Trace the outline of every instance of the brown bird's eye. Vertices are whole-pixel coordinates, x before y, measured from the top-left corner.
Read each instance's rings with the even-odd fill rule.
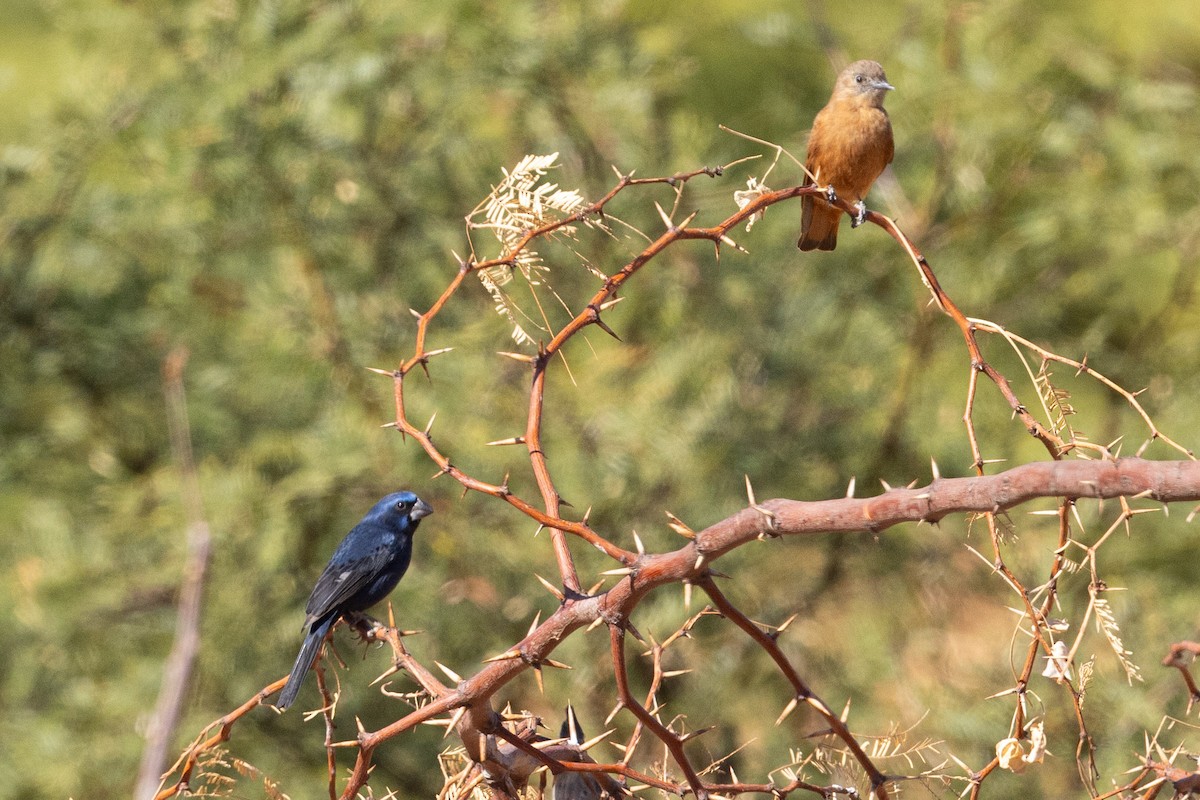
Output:
[[[864,77],[860,74],[855,76],[855,81],[859,84],[863,83],[864,79]]]

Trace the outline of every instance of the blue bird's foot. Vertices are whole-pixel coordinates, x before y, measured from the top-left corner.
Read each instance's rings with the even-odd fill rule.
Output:
[[[343,617],[349,627],[353,629],[360,637],[364,641],[368,642],[375,641],[375,631],[385,627],[381,622],[371,616],[361,612],[349,612],[343,615]]]
[[[857,212],[851,219],[851,227],[856,228],[864,222],[867,214],[867,210],[864,201],[860,200],[854,206]]]

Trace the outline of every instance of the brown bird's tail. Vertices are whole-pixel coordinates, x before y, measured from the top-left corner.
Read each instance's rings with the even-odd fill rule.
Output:
[[[841,214],[841,210],[811,196],[804,196],[802,200],[802,223],[801,234],[796,246],[802,251],[820,250],[831,251],[835,249]]]

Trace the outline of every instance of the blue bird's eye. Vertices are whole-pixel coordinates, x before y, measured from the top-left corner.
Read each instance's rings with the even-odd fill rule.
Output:
[[[396,503],[395,509],[399,511],[407,511],[412,507],[412,503],[404,501],[400,501]]]

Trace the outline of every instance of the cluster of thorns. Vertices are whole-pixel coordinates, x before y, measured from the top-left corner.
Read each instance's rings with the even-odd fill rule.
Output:
[[[354,739],[338,742],[333,734],[338,694],[318,667],[323,706],[310,714],[325,719],[329,796],[346,800],[368,793],[374,755],[387,742],[421,724],[442,725],[459,743],[443,757],[444,797],[527,797],[541,794],[548,774],[582,772],[606,776],[609,795],[658,790],[668,795],[713,798],[744,795],[890,798],[905,779],[935,782],[977,798],[986,779],[998,770],[1018,771],[1041,760],[1046,746],[1041,720],[1028,712],[1027,687],[1040,665],[1064,689],[1080,729],[1076,757],[1082,783],[1092,797],[1155,797],[1164,789],[1185,793],[1200,786],[1200,775],[1174,766],[1178,752],[1166,752],[1152,739],[1131,777],[1103,792],[1097,785],[1096,749],[1082,706],[1090,668],[1072,670],[1085,623],[1072,643],[1050,614],[1056,606],[1059,579],[1067,569],[1090,569],[1088,616],[1095,619],[1131,680],[1138,671],[1121,645],[1095,558],[1099,547],[1138,514],[1158,510],[1157,504],[1200,499],[1200,466],[1191,453],[1161,433],[1133,394],[1079,361],[1055,354],[989,321],[967,317],[943,291],[928,261],[889,218],[872,211],[865,219],[890,233],[916,267],[935,304],[960,330],[969,358],[965,422],[975,476],[943,479],[934,463],[929,485],[890,489],[871,498],[847,497],[820,502],[757,500],[748,478],[746,508],[699,531],[668,512],[668,525],[686,541],[678,550],[660,553],[625,549],[581,519],[566,519],[542,441],[547,374],[570,341],[591,327],[616,336],[605,317],[632,280],[662,252],[685,241],[700,240],[744,252],[729,235],[738,225],[751,223],[773,204],[826,190],[817,184],[772,190],[757,180],[738,196],[739,210],[713,227],[693,227],[696,213],[676,222],[684,187],[695,178],[721,176],[731,165],[648,179],[621,173],[604,197],[586,203],[573,194],[556,205],[552,188],[538,182],[553,159],[542,156],[506,173],[506,193],[493,190],[491,206],[467,218],[468,230],[491,229],[505,250],[493,259],[464,258],[444,292],[417,318],[414,351],[394,369],[380,370],[393,383],[396,429],[421,447],[439,471],[469,490],[501,500],[548,531],[560,579],[540,582],[558,599],[558,608],[544,620],[536,619],[525,637],[466,678],[437,663],[441,677],[409,654],[397,625],[361,617],[351,623],[365,640],[390,646],[393,664],[379,682],[402,670],[420,686],[412,693],[383,692],[407,702],[409,713],[377,730],[358,729]],[[852,733],[845,713],[836,713],[810,687],[777,642],[791,620],[774,627],[753,621],[718,588],[714,560],[745,543],[778,536],[884,529],[901,522],[934,523],[954,513],[985,521],[993,553],[978,554],[1015,594],[1028,642],[1012,685],[1013,718],[991,761],[974,769],[952,755],[917,774],[889,774],[880,764],[912,759],[894,739]],[[601,284],[584,306],[529,353],[501,352],[530,370],[527,423],[521,435],[489,444],[523,447],[540,495],[537,500],[460,470],[424,426],[408,415],[407,379],[453,348],[427,348],[431,326],[473,275],[498,295],[496,276],[525,269],[539,242],[571,233],[577,225],[608,225],[606,209],[620,194],[666,186],[675,196],[670,212],[657,205],[664,229],[611,275],[589,266]],[[687,743],[709,729],[688,730],[683,717],[666,717],[656,699],[663,682],[683,672],[664,668],[663,654],[706,616],[722,617],[746,635],[775,666],[788,687],[776,725],[783,725],[797,708],[809,708],[820,720],[820,729],[803,733],[807,748],[793,750],[793,760],[758,783],[744,783],[717,762],[699,766],[687,750]],[[534,717],[494,709],[496,693],[524,673],[563,666],[550,656],[574,632],[602,627],[607,627],[616,702],[605,726],[623,712],[632,716],[632,732],[618,745],[620,760],[598,762],[586,752],[612,731],[583,744],[543,735]],[[1123,398],[1149,429],[1147,441],[1134,457],[1120,458],[1114,447],[1090,443],[1070,430],[1068,396],[1049,381],[1056,363],[1094,379]],[[1015,505],[1045,497],[1057,498],[1058,544],[1043,583],[1027,587],[1005,563],[1002,553],[1004,512]],[[1049,459],[989,476],[972,418],[981,377],[997,391],[1025,430],[1045,447]],[[160,800],[195,787],[206,758],[230,738],[234,724],[284,686],[282,677],[205,729],[165,776]],[[689,605],[694,589],[704,596],[706,605],[663,641],[642,635],[630,620],[640,601],[658,588],[682,584]],[[1021,401],[1008,379],[983,357],[978,334],[996,334],[1019,353],[1037,393],[1040,416]],[[1071,537],[1072,521],[1079,498],[1117,498],[1121,510],[1110,528],[1089,546]],[[616,564],[603,575],[617,580],[606,589],[582,585],[568,542],[573,538],[598,549]],[[626,651],[632,636],[653,665],[650,686],[641,694],[631,686]],[[1181,670],[1191,702],[1200,698],[1187,666],[1200,645],[1184,641],[1173,646],[1163,664]],[[1180,453],[1176,461],[1143,461],[1145,447],[1156,440]],[[355,758],[339,788],[337,755],[349,749]],[[514,223],[491,211],[497,202],[510,204]],[[1134,508],[1141,498],[1155,501],[1155,508]],[[849,202],[836,200],[844,212],[855,213]]]

